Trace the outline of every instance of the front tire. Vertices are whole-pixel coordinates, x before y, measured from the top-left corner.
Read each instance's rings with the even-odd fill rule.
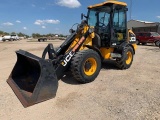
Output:
[[[72,58],[71,65],[71,71],[74,78],[78,81],[82,83],[88,83],[94,81],[95,79],[98,75],[101,69],[101,59],[98,53],[91,49],[87,49],[87,50],[80,51],[76,53],[74,57]]]
[[[121,59],[118,59],[116,60],[117,66],[119,69],[126,69],[130,68],[131,64],[132,64],[133,60],[134,53],[132,48],[129,46],[125,49],[125,50]]]

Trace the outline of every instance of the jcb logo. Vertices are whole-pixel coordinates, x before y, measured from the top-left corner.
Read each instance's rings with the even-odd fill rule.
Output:
[[[71,59],[74,55],[74,52],[70,52],[66,57],[62,63],[60,63],[64,66],[68,65],[67,64]]]
[[[130,40],[131,42],[136,41],[136,37],[130,37]]]

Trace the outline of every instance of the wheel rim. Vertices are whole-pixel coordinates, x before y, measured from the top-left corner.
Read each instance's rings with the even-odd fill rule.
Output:
[[[132,60],[132,56],[133,57],[131,52],[129,51],[128,50],[127,55],[126,64],[130,64]]]
[[[94,74],[97,68],[97,63],[95,59],[93,58],[89,58],[85,61],[84,65],[83,69],[84,67],[84,73],[88,76],[90,76]]]

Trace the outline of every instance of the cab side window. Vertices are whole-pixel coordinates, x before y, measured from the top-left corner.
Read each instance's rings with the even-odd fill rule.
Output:
[[[115,10],[113,21],[113,27],[114,31],[117,36],[116,36],[118,41],[120,41],[125,40],[126,34],[126,23],[125,25],[126,18],[125,11],[122,9],[119,9]]]

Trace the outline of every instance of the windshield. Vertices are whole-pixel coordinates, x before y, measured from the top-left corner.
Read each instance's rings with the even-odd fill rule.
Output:
[[[88,19],[88,24],[91,26],[107,26],[109,22],[110,14],[109,15],[110,8],[108,7],[100,7],[102,8],[91,9],[89,10]]]
[[[160,36],[158,33],[154,32],[152,32],[151,35],[155,37],[156,36]]]

